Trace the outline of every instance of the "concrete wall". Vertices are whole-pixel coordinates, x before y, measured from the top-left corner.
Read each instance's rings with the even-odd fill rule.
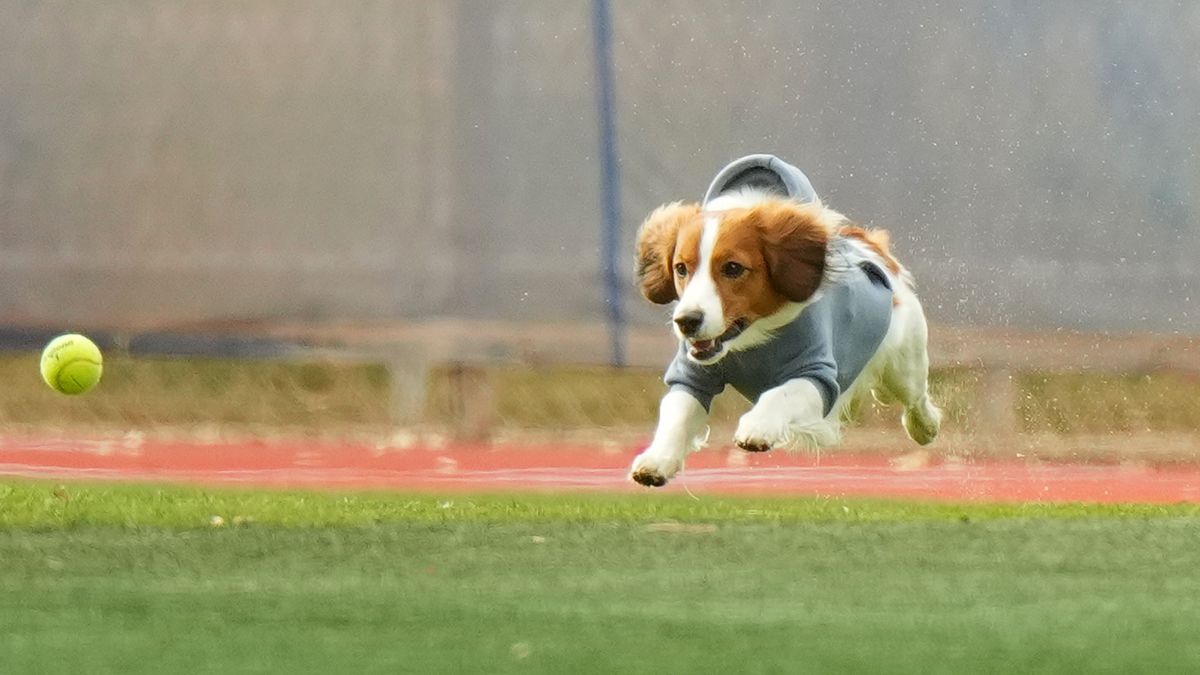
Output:
[[[589,2],[559,2],[177,1],[108,0],[55,3],[36,1],[0,5],[0,323],[151,321],[181,326],[213,320],[445,317],[600,321],[597,154]],[[721,164],[747,152],[776,152],[806,170],[826,201],[860,221],[893,230],[900,255],[916,271],[929,313],[940,322],[1049,328],[1200,331],[1196,303],[1200,233],[1200,3],[1019,2],[715,2],[614,2],[618,116],[627,242],[644,214],[662,201],[698,197]],[[626,300],[637,323],[661,321],[661,310],[643,305],[630,283]]]

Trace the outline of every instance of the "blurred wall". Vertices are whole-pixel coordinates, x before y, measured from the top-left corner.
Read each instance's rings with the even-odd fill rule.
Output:
[[[598,173],[590,9],[587,1],[397,2],[290,0],[96,0],[62,3],[35,0],[0,4],[0,322],[103,323],[154,321],[174,325],[225,319],[423,318],[433,316],[600,321]],[[1198,331],[1200,220],[1200,3],[866,1],[614,2],[618,112],[627,251],[642,216],[661,201],[699,197],[718,167],[743,153],[773,151],[805,169],[827,202],[862,222],[892,229],[901,255],[918,276],[928,312],[939,322],[1123,330]],[[625,301],[638,322],[662,321],[662,309],[645,306],[630,283]]]

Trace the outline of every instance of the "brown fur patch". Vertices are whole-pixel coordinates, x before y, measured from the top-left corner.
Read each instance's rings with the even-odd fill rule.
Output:
[[[750,321],[772,314],[787,302],[787,298],[775,287],[763,243],[762,214],[746,209],[727,213],[722,222],[713,248],[710,269],[728,323],[740,318]],[[726,277],[722,272],[722,267],[734,262],[744,269],[740,276],[733,278]]]
[[[807,300],[817,289],[823,279],[826,247],[829,239],[831,212],[820,207],[783,200],[770,200],[749,208],[729,210],[723,213],[708,270],[720,297],[727,328],[739,319],[751,322],[775,313],[786,303]],[[703,233],[703,218],[682,227],[679,232],[674,261],[687,263],[690,274],[678,284],[678,292],[697,271],[700,240]],[[743,268],[739,274],[728,276],[723,272],[731,262]]]
[[[828,213],[819,205],[798,203],[780,200],[770,200],[747,210],[746,218],[757,229],[763,258],[771,285],[778,294],[793,302],[803,302],[815,293],[824,275],[826,251],[830,235]]]
[[[695,203],[687,204],[676,202],[661,206],[649,215],[640,227],[637,236],[637,264],[636,273],[641,291],[648,300],[657,304],[667,304],[679,298],[672,266],[679,230],[686,224],[696,224],[700,222],[699,205]]]
[[[671,263],[673,269],[674,264],[683,263],[688,268],[688,275],[681,277],[672,271],[678,298],[682,296],[684,289],[697,272],[700,262],[700,245],[703,234],[704,221],[702,217],[697,217],[681,225],[678,231],[673,259]]]
[[[895,275],[900,276],[903,270],[900,265],[890,252],[890,232],[880,229],[867,229],[853,225],[844,225],[839,228],[840,235],[860,240],[881,257],[890,271]]]

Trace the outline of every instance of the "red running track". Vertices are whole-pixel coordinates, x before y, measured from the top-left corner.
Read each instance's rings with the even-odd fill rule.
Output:
[[[628,481],[625,471],[637,448],[614,452],[579,446],[513,446],[457,445],[403,449],[377,449],[365,444],[340,444],[312,441],[259,441],[235,444],[143,440],[139,438],[56,440],[0,437],[0,475],[61,480],[134,481],[289,488],[380,489],[428,491],[646,491]],[[661,491],[724,494],[860,496],[965,501],[1060,501],[1165,503],[1200,502],[1200,466],[1147,467],[1118,465],[1034,464],[1015,461],[945,462],[935,457],[919,461],[903,461],[870,455],[749,454],[720,450],[702,452],[690,458],[685,472]]]

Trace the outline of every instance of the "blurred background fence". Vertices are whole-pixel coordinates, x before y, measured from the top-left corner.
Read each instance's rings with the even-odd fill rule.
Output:
[[[662,308],[648,306],[625,283],[630,372],[579,370],[607,363],[592,2],[113,0],[58,3],[33,0],[0,4],[0,321],[9,345],[26,351],[49,333],[69,327],[105,335],[116,355],[289,356],[311,367],[270,378],[255,370],[230,370],[225,377],[248,377],[246,397],[280,396],[297,405],[262,419],[336,428],[328,410],[344,405],[350,426],[449,427],[466,434],[644,425],[653,414],[654,374],[672,353]],[[771,151],[804,168],[826,201],[859,221],[892,229],[898,251],[919,279],[947,392],[964,390],[960,428],[1053,433],[1147,429],[1193,436],[1189,379],[1200,372],[1192,336],[1200,331],[1195,305],[1200,235],[1200,2],[867,2],[616,0],[611,3],[623,270],[631,269],[632,236],[642,216],[662,201],[698,198],[717,169],[741,154]],[[1114,397],[1101,411],[1043,414],[1028,407],[1038,373],[1083,374],[1069,407]],[[334,369],[314,376],[312,362],[381,363],[382,376]],[[38,418],[14,397],[0,422],[20,426]],[[181,424],[198,424],[212,391],[197,390]],[[80,405],[111,405],[131,369],[109,371],[109,397]],[[1185,384],[1149,388],[1128,401],[1138,382],[1164,374]],[[361,393],[335,404],[330,395],[346,376]],[[1148,413],[1114,424],[1121,400]],[[113,411],[130,425],[163,423],[162,419]],[[213,425],[231,417],[209,409]]]

